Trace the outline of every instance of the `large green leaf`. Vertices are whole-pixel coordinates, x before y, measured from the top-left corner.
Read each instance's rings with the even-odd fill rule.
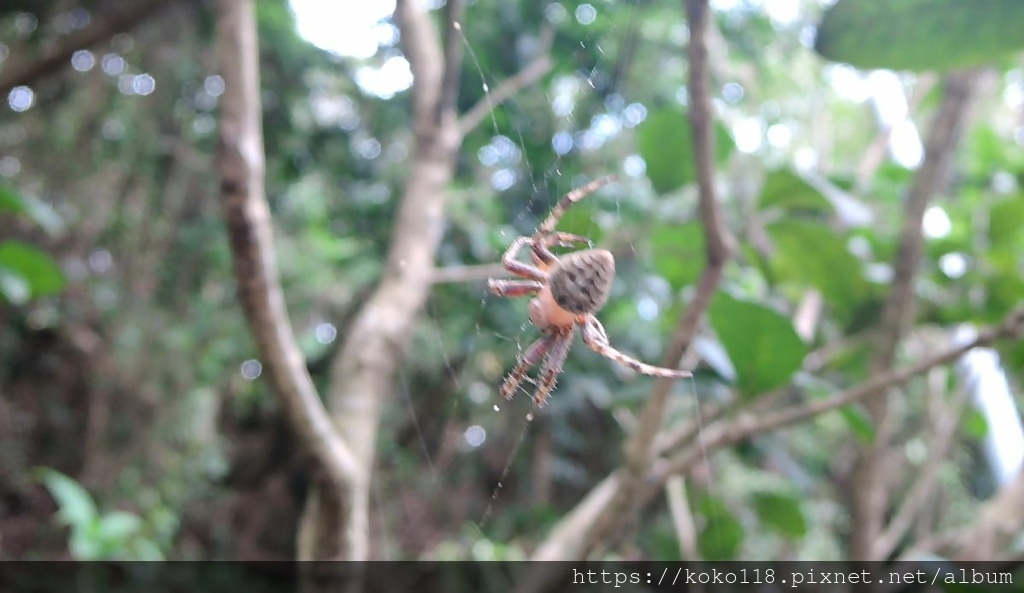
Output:
[[[824,195],[801,177],[792,171],[785,169],[781,169],[770,172],[766,179],[760,195],[758,204],[760,209],[779,208],[789,213],[802,212],[817,214],[830,214],[833,210],[832,205]]]
[[[845,237],[826,225],[811,221],[788,218],[773,223],[766,228],[775,248],[772,260],[775,281],[792,282],[816,287],[821,291],[827,302],[835,308],[838,314],[845,316],[865,297],[867,285],[863,275],[861,261],[847,249]]]
[[[808,349],[806,344],[799,338],[788,319],[768,307],[755,303],[742,301],[724,293],[718,293],[713,301],[709,312],[712,325],[735,368],[737,375],[737,387],[741,394],[750,397],[785,384],[800,367]]]
[[[850,64],[860,68],[882,68],[904,70],[944,70],[988,63],[1024,48],[1024,2],[1016,0],[839,0],[825,14],[819,26],[815,49],[825,58]]]
[[[754,508],[762,524],[782,535],[791,538],[802,538],[807,533],[807,524],[798,497],[778,492],[761,492],[754,495]]]
[[[64,278],[58,266],[49,255],[27,244],[17,241],[8,241],[0,244],[0,276],[8,278],[12,276],[19,277],[25,281],[28,285],[31,297],[38,297],[56,293],[64,287]],[[7,299],[11,299],[11,294],[1,285],[0,289]]]
[[[661,194],[673,191],[695,180],[696,174],[692,129],[685,112],[678,111],[674,109],[663,109],[652,113],[637,127],[637,141],[640,154],[646,162],[646,173],[656,191]],[[726,161],[734,148],[732,139],[724,125],[715,121],[715,163],[720,166]]]

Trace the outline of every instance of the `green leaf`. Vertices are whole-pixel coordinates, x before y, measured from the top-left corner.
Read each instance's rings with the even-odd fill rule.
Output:
[[[850,428],[859,441],[865,443],[870,443],[874,441],[875,435],[875,431],[870,419],[867,415],[861,408],[853,406],[843,406],[839,411],[841,416]]]
[[[675,291],[696,282],[705,266],[705,242],[703,226],[696,222],[679,225],[668,225],[655,228],[650,234],[653,253],[653,262],[655,271],[669,282]]]
[[[731,513],[727,505],[718,499],[707,496],[700,500],[698,507],[700,513],[704,518],[705,526],[698,535],[698,548],[702,558],[706,560],[729,560],[735,558],[743,541],[744,535],[743,527],[739,520]]]
[[[29,218],[50,234],[56,234],[63,231],[65,227],[63,220],[49,205],[32,196],[20,194],[6,186],[0,184],[0,212],[6,211],[27,216]]]
[[[85,530],[97,516],[97,510],[92,497],[79,483],[64,474],[48,468],[41,468],[36,470],[36,476],[48,489],[58,505],[58,514],[62,521],[75,531]]]
[[[762,524],[783,536],[791,538],[803,538],[807,532],[807,524],[798,498],[790,495],[774,492],[761,492],[754,495],[754,509]]]
[[[27,244],[17,241],[8,241],[0,244],[0,269],[23,278],[28,284],[33,298],[54,294],[62,289],[64,285],[64,277],[54,260],[47,254]]]
[[[637,142],[640,154],[646,163],[646,173],[657,193],[668,193],[694,181],[696,177],[696,165],[691,126],[685,113],[674,109],[663,109],[652,113],[637,127]],[[726,162],[735,147],[732,139],[724,125],[715,121],[715,162],[719,167]]]
[[[882,68],[904,70],[943,70],[973,66],[995,61],[1024,47],[1024,2],[1013,0],[839,0],[824,13],[814,47],[818,53],[829,60],[845,62],[863,69]]]
[[[1015,249],[1019,246],[1024,245],[1024,195],[1018,195],[1013,197],[999,201],[991,207],[989,215],[989,240],[993,248],[1002,248]]]
[[[965,413],[961,423],[962,429],[967,436],[976,439],[984,438],[988,434],[989,430],[988,424],[984,415],[976,409],[970,409]]]
[[[759,304],[738,300],[725,293],[718,293],[713,301],[709,312],[712,325],[733,364],[737,374],[737,389],[746,397],[757,395],[787,383],[800,366],[808,351],[807,345],[799,338],[788,319],[771,309]]]
[[[142,520],[136,515],[122,511],[113,511],[102,516],[99,521],[98,526],[98,536],[104,540],[123,546],[125,541],[138,533],[142,527]]]
[[[861,261],[847,249],[845,236],[826,225],[815,222],[790,218],[778,221],[768,226],[766,230],[773,241],[775,249],[772,259],[774,278],[779,282],[791,282],[815,287],[820,290],[828,303],[837,309],[837,313],[845,318],[866,295],[867,283],[863,276]]]
[[[804,212],[830,214],[834,211],[832,205],[824,195],[796,173],[786,169],[781,169],[770,172],[766,179],[759,198],[759,209],[763,211],[772,208],[780,208],[787,213]]]
[[[22,305],[26,303],[31,296],[31,288],[27,279],[26,279],[16,272],[0,267],[0,294],[10,303],[16,305]]]

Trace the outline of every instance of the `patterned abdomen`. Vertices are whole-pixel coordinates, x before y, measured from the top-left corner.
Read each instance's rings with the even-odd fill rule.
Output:
[[[570,253],[560,258],[559,263],[550,270],[549,287],[554,300],[561,308],[575,314],[595,313],[605,305],[609,297],[615,274],[615,265],[613,255],[605,249],[591,249]]]

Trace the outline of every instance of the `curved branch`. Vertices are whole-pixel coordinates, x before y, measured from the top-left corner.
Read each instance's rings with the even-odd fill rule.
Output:
[[[219,65],[226,86],[220,102],[220,126],[217,149],[217,166],[221,180],[221,198],[238,286],[238,297],[243,306],[248,324],[275,391],[281,398],[292,426],[299,439],[334,486],[341,490],[352,483],[359,471],[352,453],[333,428],[309,374],[291,326],[277,272],[270,214],[264,191],[264,152],[262,135],[257,33],[252,0],[221,0],[218,4],[217,33]]]

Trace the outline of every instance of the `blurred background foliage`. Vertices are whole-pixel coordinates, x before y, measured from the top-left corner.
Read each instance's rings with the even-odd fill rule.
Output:
[[[66,68],[9,93],[0,126],[0,558],[293,558],[295,529],[307,485],[304,461],[265,382],[236,301],[212,158],[221,81],[212,55],[213,15],[209,2],[179,2],[137,27],[76,55]],[[692,418],[706,402],[823,396],[867,378],[867,335],[876,326],[902,221],[900,204],[917,163],[887,148],[879,100],[910,103],[901,130],[918,139],[937,108],[935,74],[902,72],[883,77],[826,61],[812,49],[823,6],[804,0],[787,18],[767,10],[768,1],[716,2],[711,46],[720,189],[730,229],[741,240],[692,361],[697,378],[674,386],[671,418]],[[703,266],[703,234],[697,214],[684,86],[687,29],[677,1],[635,0],[628,2],[471,2],[463,24],[467,56],[459,103],[466,110],[527,63],[547,27],[553,30],[553,72],[500,107],[466,138],[449,198],[447,234],[436,260],[439,269],[495,263],[513,236],[530,233],[560,195],[587,179],[614,172],[624,180],[579,204],[562,223],[616,253],[619,279],[601,316],[615,346],[657,362]],[[525,319],[525,302],[489,298],[481,278],[437,283],[398,376],[381,432],[373,503],[375,556],[382,558],[519,558],[621,458],[620,443],[651,385],[583,348],[574,349],[550,405],[525,422],[528,400],[498,401],[495,387],[534,332]],[[332,55],[301,38],[285,0],[258,1],[268,192],[289,311],[315,379],[322,384],[340,337],[380,273],[411,144],[408,92],[376,95],[358,81],[400,54],[394,38],[364,59]],[[935,201],[917,293],[920,312],[906,345],[908,357],[938,350],[956,325],[996,322],[1024,298],[1024,69],[1012,53],[991,67],[945,193]],[[853,406],[711,456],[686,484],[704,558],[842,559],[849,529],[847,497],[853,448],[874,432],[861,408]],[[980,459],[985,417],[967,411],[924,520],[934,529],[968,520],[995,486]],[[86,24],[99,3],[46,0],[0,6],[0,59],[30,56]],[[898,403],[903,467],[914,473],[925,461],[931,418],[964,395],[951,370],[939,369],[908,385]],[[623,555],[661,559],[681,557],[667,503],[647,509]],[[823,311],[811,334],[799,334],[791,318],[811,290],[822,296]],[[1000,350],[1008,379],[1018,389],[1024,366],[1024,345]],[[865,156],[881,137],[883,152],[875,165]],[[809,354],[823,361],[813,372],[803,370]]]

